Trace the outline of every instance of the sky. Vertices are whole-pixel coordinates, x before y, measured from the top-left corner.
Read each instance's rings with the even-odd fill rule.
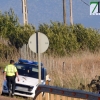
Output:
[[[27,0],[28,16],[28,21],[29,23],[34,25],[37,29],[39,25],[44,23],[49,24],[50,24],[50,21],[57,22],[55,21],[59,22],[63,22],[63,13],[62,0]],[[90,5],[90,0],[84,0],[88,5],[84,4],[81,0],[72,0],[73,2],[73,18],[74,24],[82,24],[86,27],[90,27],[94,28],[99,29],[100,25],[100,15],[90,15],[90,6],[87,6]],[[0,0],[0,10],[3,14],[5,11],[9,11],[10,8],[12,8],[17,15],[19,19],[20,24],[23,24],[22,6],[22,4],[21,0]],[[66,0],[66,16],[67,24],[70,24],[70,19],[69,15],[70,17],[69,8],[69,0]]]

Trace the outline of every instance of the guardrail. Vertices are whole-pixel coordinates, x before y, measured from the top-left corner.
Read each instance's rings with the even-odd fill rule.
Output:
[[[34,98],[32,99],[35,100],[100,100],[100,94],[96,93],[88,92],[80,90],[76,90],[63,88],[53,86],[45,85],[39,85],[36,90],[35,93],[36,94]]]

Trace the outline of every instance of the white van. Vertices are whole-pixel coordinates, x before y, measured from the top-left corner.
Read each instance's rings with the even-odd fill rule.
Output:
[[[20,60],[16,63],[15,64],[16,67],[18,71],[19,75],[20,81],[17,81],[17,78],[16,80],[16,82],[15,93],[13,94],[27,97],[34,97],[35,95],[35,91],[38,85],[39,85],[38,82],[38,62],[28,61],[29,60],[18,59]],[[46,74],[46,69],[44,68],[42,62],[41,64],[41,84],[44,84],[45,85],[46,78],[47,72]],[[4,81],[3,83],[2,94],[8,93],[7,82],[8,81]]]

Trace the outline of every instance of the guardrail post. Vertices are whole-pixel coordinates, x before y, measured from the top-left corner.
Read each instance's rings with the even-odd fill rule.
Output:
[[[38,100],[42,100],[43,97],[42,94],[41,92],[39,96],[41,97],[39,97],[40,99]]]
[[[37,100],[39,100],[39,94],[36,99]]]
[[[67,100],[72,100],[71,97],[67,97]]]
[[[42,97],[43,99],[42,93],[41,93],[37,96],[36,100],[43,100]]]
[[[45,100],[49,100],[49,93],[45,93]]]
[[[60,95],[56,95],[56,100],[61,100]]]
[[[50,100],[54,100],[54,94],[51,94],[50,97],[51,97]]]
[[[62,100],[66,100],[66,97],[64,96],[62,96]]]

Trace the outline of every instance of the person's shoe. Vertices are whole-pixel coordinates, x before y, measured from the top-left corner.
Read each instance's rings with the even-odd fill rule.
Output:
[[[14,94],[12,94],[11,96],[13,99],[14,95]]]
[[[11,97],[11,90],[9,90],[9,97]]]

